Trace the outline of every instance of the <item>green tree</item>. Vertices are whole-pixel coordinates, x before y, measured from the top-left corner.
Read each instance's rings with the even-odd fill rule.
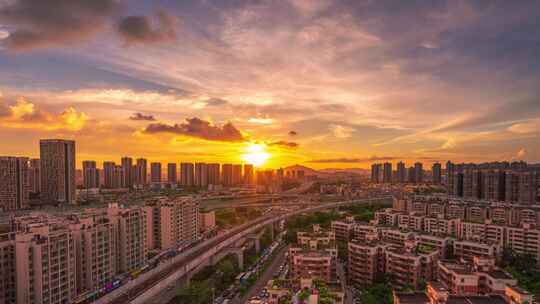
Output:
[[[207,281],[198,282],[196,281],[187,286],[183,287],[178,291],[177,295],[177,299],[176,304],[206,304],[212,302],[212,291]]]

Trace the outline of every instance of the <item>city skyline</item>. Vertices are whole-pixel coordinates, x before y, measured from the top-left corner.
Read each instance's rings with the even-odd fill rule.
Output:
[[[332,164],[340,163],[339,158],[334,161],[326,161],[298,163],[288,163],[283,166],[273,167],[267,164],[267,159],[272,159],[272,154],[268,153],[263,144],[255,143],[248,143],[247,147],[239,154],[237,159],[230,161],[220,159],[212,161],[211,158],[200,158],[196,157],[188,159],[178,157],[166,160],[161,160],[158,158],[149,158],[143,155],[133,155],[125,153],[111,156],[102,160],[100,158],[94,159],[82,158],[78,155],[85,155],[87,154],[77,152],[77,145],[75,148],[77,156],[75,166],[75,170],[85,171],[85,163],[91,162],[97,169],[102,169],[108,165],[123,167],[123,161],[127,159],[131,161],[143,160],[147,162],[148,173],[152,163],[159,164],[164,168],[173,165],[178,165],[177,174],[181,172],[180,166],[182,163],[193,164],[201,163],[206,164],[231,164],[250,165],[257,169],[276,169],[301,165],[313,169],[353,169],[358,168],[372,171],[374,165],[381,165],[380,174],[383,174],[382,166],[389,164],[392,172],[400,174],[400,165],[411,165],[413,168],[420,165],[420,170],[427,171],[431,171],[433,165],[438,165],[440,170],[449,162],[453,164],[497,163],[527,163],[536,165],[536,162],[528,162],[522,159],[513,158],[492,160],[486,159],[477,162],[469,161],[458,161],[451,159],[433,159],[429,158],[409,159],[398,157],[380,157],[374,156],[363,159],[343,159],[341,162],[346,166],[332,166]],[[76,142],[75,140],[56,138],[38,140],[37,151],[37,155],[33,153],[28,154],[14,153],[11,157],[25,158],[29,161],[40,162],[39,142],[44,140]],[[257,158],[259,153],[265,154],[265,158],[261,161]],[[162,177],[167,177],[167,170],[161,169]],[[421,165],[428,165],[429,168],[423,169]],[[319,167],[317,164],[323,164]]]
[[[164,1],[120,3],[114,0],[100,0],[100,6],[89,5],[87,1],[77,0],[55,7],[46,1],[35,10],[31,0],[0,2],[0,110],[1,154],[36,158],[39,154],[36,144],[42,137],[77,140],[77,169],[83,160],[106,161],[129,155],[167,164],[172,161],[241,163],[256,145],[266,155],[266,167],[277,168],[299,163],[316,169],[360,167],[368,169],[373,162],[420,161],[427,165],[437,161],[469,162],[523,160],[531,163],[540,162],[540,103],[537,96],[539,29],[537,25],[540,4],[529,0],[521,3],[452,1],[413,3],[312,0],[260,1],[189,1],[174,3]]]

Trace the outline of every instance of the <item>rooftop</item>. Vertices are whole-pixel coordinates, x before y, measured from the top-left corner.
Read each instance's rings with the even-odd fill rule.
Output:
[[[428,296],[424,293],[395,293],[394,296],[398,299],[400,304],[427,304],[431,303],[431,302]]]
[[[488,296],[450,296],[448,299],[447,304],[505,304],[507,303],[503,297],[496,295],[492,295]]]
[[[513,277],[504,271],[496,269],[497,270],[492,270],[486,273],[490,276],[496,279],[512,280],[513,278]]]

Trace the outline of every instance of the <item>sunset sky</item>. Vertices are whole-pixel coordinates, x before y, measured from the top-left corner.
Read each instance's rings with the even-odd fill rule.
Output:
[[[302,164],[315,168],[332,167],[367,167],[374,161],[420,160],[427,164],[437,160],[472,161],[513,160],[540,161],[540,1],[442,1],[218,0],[168,1],[62,0],[0,0],[0,155],[39,156],[39,138],[69,138],[77,140],[77,160],[119,160],[121,156],[146,157],[152,161],[197,161],[240,162],[244,154],[257,143],[269,154],[268,167]]]

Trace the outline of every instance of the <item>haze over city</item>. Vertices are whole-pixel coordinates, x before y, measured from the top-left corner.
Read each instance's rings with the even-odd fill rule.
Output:
[[[433,1],[425,2],[304,0],[276,1],[119,1],[111,0],[39,1],[24,0],[0,2],[0,130],[2,137],[0,148],[4,154],[37,156],[36,142],[41,138],[69,138],[77,140],[79,159],[107,160],[122,154],[145,157],[157,161],[239,161],[253,143],[259,143],[270,156],[264,166],[277,167],[299,163],[315,167],[368,167],[372,161],[424,160],[485,161],[520,159],[530,161],[540,161],[538,79],[539,4],[534,1]]]
[[[0,304],[540,304],[540,1],[466,0],[399,1],[392,0],[0,0]]]

